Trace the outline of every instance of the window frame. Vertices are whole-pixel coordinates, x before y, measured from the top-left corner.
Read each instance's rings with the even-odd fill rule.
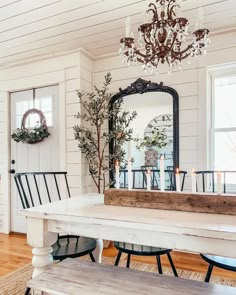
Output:
[[[233,65],[227,69],[218,69],[215,71],[211,72],[211,87],[210,92],[211,90],[210,109],[210,140],[208,156],[210,169],[214,170],[218,167],[215,167],[215,135],[218,131],[219,133],[226,132],[236,132],[236,127],[232,127],[226,128],[227,127],[219,128],[215,128],[215,83],[216,79],[229,77],[236,76],[236,66],[235,64]]]

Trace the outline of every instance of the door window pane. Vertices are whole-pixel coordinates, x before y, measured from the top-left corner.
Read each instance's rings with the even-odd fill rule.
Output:
[[[36,96],[34,106],[33,105],[33,91],[32,94],[32,98],[22,101],[16,102],[16,120],[17,128],[21,128],[21,123],[24,113],[28,110],[33,108],[33,107],[42,111],[46,119],[47,124],[48,128],[53,126],[53,96],[50,96],[37,98],[37,88],[36,90]],[[34,128],[34,127],[39,125],[40,124],[40,120],[38,115],[37,114],[33,114],[28,116],[25,127],[28,128]]]

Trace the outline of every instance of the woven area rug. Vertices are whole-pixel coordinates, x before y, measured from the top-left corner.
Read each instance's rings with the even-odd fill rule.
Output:
[[[32,268],[31,263],[1,278],[0,279],[0,295],[24,295],[26,281],[28,281],[31,277],[32,272]],[[203,281],[205,275],[201,273],[188,271],[177,269],[179,276],[186,279],[196,280]],[[134,269],[150,272],[157,272],[157,268],[155,264],[151,264],[136,262],[131,262],[131,268]],[[236,287],[236,280],[220,277],[212,276],[211,283],[226,285]],[[114,265],[115,259],[106,257],[103,257],[103,263],[107,264]],[[164,275],[173,276],[172,270],[167,267],[163,267],[163,271]],[[126,262],[125,259],[122,259],[119,266],[125,267]],[[86,261],[90,261],[90,259],[86,257],[87,258],[81,258],[81,260]]]

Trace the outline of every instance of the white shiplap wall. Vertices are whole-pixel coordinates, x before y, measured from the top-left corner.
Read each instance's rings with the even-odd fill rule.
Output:
[[[70,85],[70,98],[67,102],[66,111],[67,116],[66,120],[67,136],[67,172],[71,175],[70,179],[72,180],[70,184],[72,194],[77,195],[81,192],[84,193],[94,192],[95,188],[92,180],[90,174],[89,176],[88,168],[84,159],[80,152],[78,150],[78,142],[74,140],[73,126],[80,122],[74,117],[78,108],[78,98],[75,94],[74,90],[79,88],[82,92],[91,92],[93,87],[93,81],[94,63],[90,58],[83,54],[80,54],[80,72],[79,79],[72,79],[70,83],[68,80],[68,85]],[[80,187],[77,187],[76,184],[78,180],[79,176]],[[78,169],[78,165],[80,165],[80,169]]]
[[[7,116],[8,102],[8,97],[7,93],[10,91],[25,89],[33,87],[44,86],[52,84],[59,84],[60,113],[61,129],[60,135],[61,147],[61,170],[67,170],[69,185],[71,190],[72,196],[81,193],[83,184],[85,181],[81,175],[81,154],[78,150],[77,143],[73,140],[74,136],[72,127],[75,123],[74,116],[80,109],[75,89],[91,90],[92,81],[93,63],[86,56],[79,52],[68,55],[52,58],[38,62],[30,63],[0,71],[0,175],[2,175],[2,182],[3,192],[0,196],[0,232],[9,232],[9,206],[9,200],[10,198],[8,190],[9,186],[9,174],[8,174],[10,158],[10,152],[8,142],[10,135],[7,130],[9,122],[9,116]],[[89,183],[85,183],[85,187],[89,187]]]
[[[109,71],[113,77],[110,91],[114,93],[118,92],[120,88],[125,88],[140,77],[144,79],[159,83],[161,82],[176,89],[179,95],[180,137],[180,169],[191,172],[192,168],[199,169],[206,169],[207,161],[206,157],[207,135],[206,125],[207,117],[206,113],[207,87],[210,86],[206,84],[208,68],[217,65],[236,62],[236,32],[234,31],[225,35],[221,35],[212,37],[212,44],[209,50],[207,57],[202,57],[198,60],[193,59],[192,65],[185,63],[182,72],[176,71],[170,75],[167,74],[168,70],[166,66],[160,66],[160,76],[145,74],[140,66],[133,66],[129,67],[121,64],[121,58],[117,56],[97,60],[95,64],[94,83],[99,85],[103,80],[104,75]],[[187,177],[185,188],[190,188],[190,177]]]

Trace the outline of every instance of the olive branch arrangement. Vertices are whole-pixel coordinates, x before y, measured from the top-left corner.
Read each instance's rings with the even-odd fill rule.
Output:
[[[73,127],[76,141],[78,141],[78,146],[85,158],[89,168],[89,172],[96,186],[98,193],[103,193],[107,184],[110,183],[109,176],[109,170],[114,168],[115,162],[124,163],[125,161],[125,152],[123,148],[124,143],[133,139],[132,137],[133,131],[129,126],[131,121],[135,119],[137,115],[136,110],[131,113],[122,110],[123,99],[122,98],[115,101],[111,107],[110,101],[111,101],[112,94],[108,92],[112,79],[110,73],[106,73],[105,80],[101,89],[95,86],[94,87],[94,91],[90,93],[84,93],[78,90],[77,93],[81,107],[81,111],[75,117],[80,120],[80,124]],[[109,154],[108,148],[110,142],[114,142],[114,147],[113,154]],[[108,122],[111,118],[113,123],[112,129],[108,130]]]
[[[154,130],[152,130],[151,135],[146,136],[142,139],[137,140],[137,149],[140,150],[143,148],[155,148],[160,149],[166,146],[168,143],[166,132],[165,128],[161,130],[157,128]]]

